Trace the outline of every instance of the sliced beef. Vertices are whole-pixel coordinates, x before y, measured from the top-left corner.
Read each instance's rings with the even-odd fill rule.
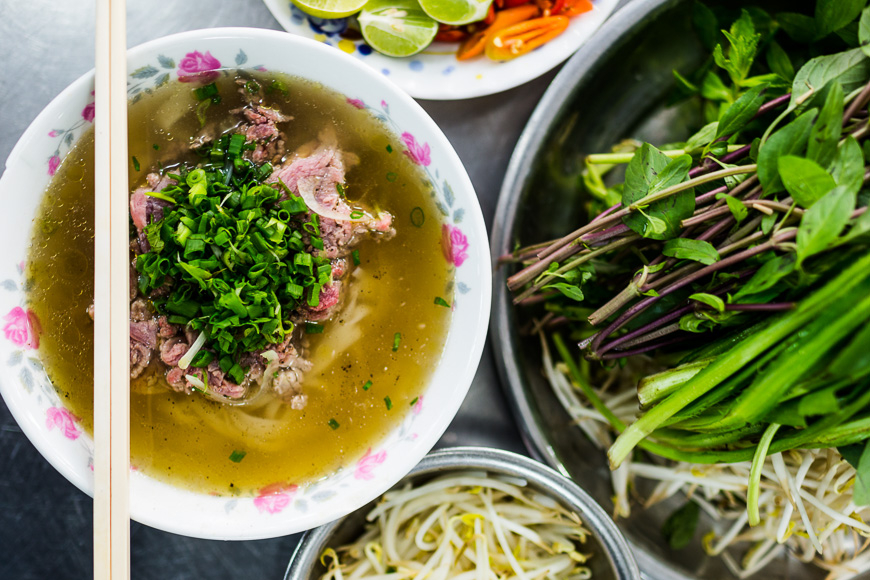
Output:
[[[177,182],[167,176],[161,176],[156,173],[149,173],[146,177],[146,184],[136,189],[130,197],[130,214],[136,228],[140,234],[149,223],[154,223],[163,219],[163,209],[171,204],[163,200],[146,195],[146,193],[160,191]]]
[[[153,320],[144,320],[130,322],[130,364],[131,378],[137,378],[145,369],[150,364],[153,351],[157,343],[157,323]]]
[[[173,337],[165,340],[160,346],[160,355],[161,359],[167,366],[172,367],[176,366],[182,357],[186,354],[189,349],[189,344],[183,338],[177,337]]]
[[[168,322],[167,317],[161,316],[157,319],[158,329],[158,336],[162,338],[169,338],[177,335],[180,330],[180,326],[172,324]]]

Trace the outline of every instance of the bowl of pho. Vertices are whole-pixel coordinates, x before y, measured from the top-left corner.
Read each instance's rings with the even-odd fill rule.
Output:
[[[130,221],[131,516],[138,521],[174,533],[213,539],[256,539],[296,533],[338,518],[371,500],[399,480],[428,452],[452,420],[471,382],[482,351],[490,302],[490,261],[484,223],[473,189],[458,157],[436,125],[412,99],[350,57],[306,39],[255,29],[212,29],[165,37],[128,51]],[[89,494],[93,485],[93,71],[73,83],[39,115],[10,154],[0,185],[4,203],[0,276],[2,396],[29,439],[66,478]]]
[[[412,472],[379,500],[339,520],[306,533],[296,548],[284,580],[333,580],[343,578],[394,578],[398,580],[424,577],[439,578],[524,578],[637,580],[641,577],[629,546],[607,514],[581,488],[553,470],[521,455],[489,448],[463,447],[439,450],[425,457]]]

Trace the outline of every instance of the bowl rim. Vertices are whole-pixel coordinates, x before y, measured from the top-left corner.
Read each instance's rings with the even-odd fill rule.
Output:
[[[553,80],[536,107],[520,137],[508,164],[500,192],[490,242],[493,264],[504,254],[511,251],[511,236],[521,201],[522,187],[532,172],[536,156],[579,85],[596,73],[600,60],[618,47],[625,34],[661,12],[685,0],[632,0],[628,6],[616,11],[572,57]],[[535,412],[524,390],[524,372],[518,362],[516,338],[512,332],[514,315],[510,294],[507,289],[505,269],[501,268],[494,273],[493,313],[490,324],[496,367],[512,413],[520,427],[521,438],[532,456],[548,465],[567,478],[571,477],[535,420]],[[627,537],[645,578],[675,580],[692,580],[673,568],[665,561]]]
[[[369,484],[370,492],[344,501],[320,505],[302,518],[274,518],[268,526],[250,525],[239,527],[231,524],[237,516],[227,514],[224,527],[207,527],[156,509],[152,502],[142,501],[138,510],[135,502],[131,502],[131,516],[138,522],[173,533],[206,539],[249,540],[277,537],[306,530],[349,513],[382,493],[402,477],[436,444],[456,414],[474,378],[484,348],[491,303],[491,265],[489,259],[488,238],[481,208],[470,179],[457,153],[441,130],[421,106],[403,91],[377,73],[351,57],[315,41],[274,30],[242,27],[222,27],[193,30],[165,36],[128,49],[128,61],[155,56],[161,51],[192,44],[234,40],[247,47],[266,40],[346,68],[351,67],[365,77],[370,86],[385,94],[394,108],[413,121],[414,126],[441,155],[439,165],[455,177],[451,181],[457,198],[465,208],[463,230],[473,231],[477,246],[468,248],[477,287],[467,298],[468,314],[452,317],[444,343],[445,349],[461,325],[473,332],[462,360],[448,360],[444,350],[427,383],[427,389],[453,389],[458,396],[450,397],[430,422],[419,430],[420,434],[403,455],[396,454],[389,472],[384,471]],[[48,438],[45,423],[7,393],[17,387],[11,381],[1,380],[0,391],[11,413],[30,441],[47,461],[69,481],[88,495],[92,495],[92,480],[83,469],[75,467]],[[93,68],[75,80],[46,105],[19,138],[5,162],[5,170],[0,179],[0,192],[27,170],[21,167],[24,155],[43,136],[39,131],[54,113],[69,108],[70,99],[85,92],[94,80]],[[440,387],[434,383],[438,369],[449,366],[459,379],[454,385]],[[131,480],[141,477],[164,486],[173,492],[185,493],[198,500],[207,497],[204,493],[190,491],[134,473]],[[379,442],[385,441],[402,425],[400,420]],[[346,90],[320,80],[335,91],[346,96]],[[388,129],[398,139],[399,135],[392,127]],[[253,68],[242,65],[223,68]]]
[[[404,479],[427,475],[436,475],[447,471],[470,470],[486,470],[499,474],[522,478],[545,490],[548,495],[579,514],[584,524],[605,548],[607,557],[617,580],[639,580],[641,575],[632,553],[632,549],[610,517],[593,498],[575,483],[549,467],[528,457],[496,448],[464,446],[440,449],[427,455]],[[345,519],[345,517],[305,533],[295,549],[285,573],[284,580],[314,580],[310,574],[332,534]]]

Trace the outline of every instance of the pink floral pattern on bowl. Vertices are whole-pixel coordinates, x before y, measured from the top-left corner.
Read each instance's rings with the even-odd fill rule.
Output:
[[[441,243],[443,253],[447,261],[457,267],[460,267],[468,257],[469,244],[467,238],[460,228],[446,224],[442,224],[442,238]]]
[[[66,409],[61,407],[50,407],[46,413],[46,424],[49,430],[56,428],[68,439],[75,440],[80,436],[81,432],[76,425],[77,419],[73,414]]]
[[[219,60],[212,56],[208,50],[204,54],[198,51],[193,51],[188,53],[180,60],[177,73],[179,82],[194,82],[209,83],[216,79],[219,75],[217,71],[222,66]]]
[[[3,319],[7,322],[3,328],[5,337],[17,346],[26,349],[37,349],[39,346],[39,335],[41,330],[41,326],[37,317],[32,311],[24,309],[20,307],[15,307]]]
[[[370,447],[363,456],[357,463],[354,475],[355,479],[360,480],[372,480],[375,476],[375,468],[386,460],[387,456],[387,452],[383,450],[373,454]]]
[[[418,143],[415,137],[410,132],[404,132],[401,137],[407,148],[403,153],[407,156],[416,164],[424,166],[428,166],[431,164],[430,149],[428,143]]]
[[[253,500],[254,506],[262,513],[276,514],[282,512],[286,507],[290,505],[299,488],[295,484],[277,483],[262,488]]]

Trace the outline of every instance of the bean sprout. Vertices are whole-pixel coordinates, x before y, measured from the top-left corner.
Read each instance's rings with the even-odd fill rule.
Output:
[[[327,548],[320,559],[328,570],[320,580],[406,580],[585,580],[591,577],[591,570],[586,564],[591,554],[581,551],[589,534],[577,515],[567,510],[551,498],[526,489],[526,481],[477,472],[464,472],[436,478],[417,488],[409,485],[385,494],[380,504],[367,515],[369,525],[365,533],[353,543],[337,549]]]

